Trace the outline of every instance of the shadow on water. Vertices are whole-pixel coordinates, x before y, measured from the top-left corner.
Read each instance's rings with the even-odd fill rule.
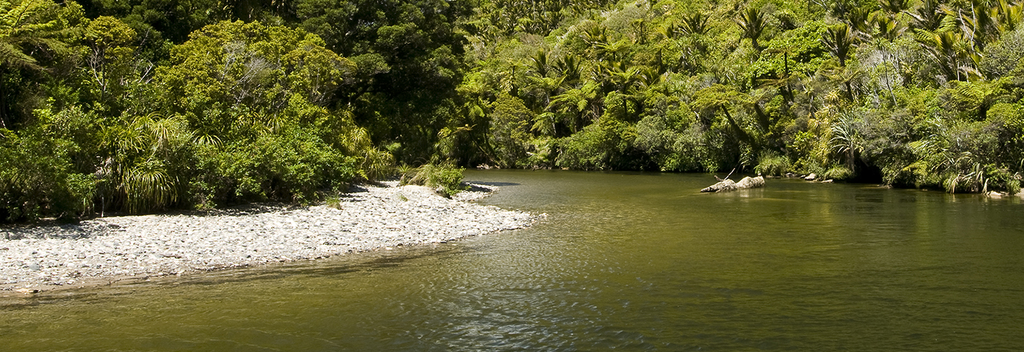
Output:
[[[108,299],[137,292],[138,290],[157,289],[172,287],[186,290],[201,289],[205,286],[245,283],[259,285],[259,282],[271,282],[276,280],[343,276],[347,274],[385,270],[427,257],[441,257],[454,255],[473,249],[453,243],[439,243],[422,245],[402,246],[392,249],[385,249],[342,255],[310,261],[275,263],[252,267],[247,267],[188,273],[179,276],[175,275],[120,279],[98,287],[83,287],[64,290],[44,291],[33,295],[0,297],[0,310],[14,307],[76,301]]]
[[[510,182],[506,182],[490,181],[488,182],[484,181],[470,181],[473,183],[488,186],[502,187],[507,186],[517,186],[521,185],[518,183]]]

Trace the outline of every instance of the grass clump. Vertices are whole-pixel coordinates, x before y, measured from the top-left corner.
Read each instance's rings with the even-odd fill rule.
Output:
[[[341,202],[341,198],[338,196],[330,196],[325,199],[325,204],[329,207],[335,209],[340,210],[342,209]]]
[[[790,170],[790,163],[787,157],[776,152],[766,152],[761,154],[758,165],[755,168],[755,172],[761,175],[770,176],[778,176]]]
[[[822,176],[827,179],[842,180],[847,180],[852,179],[855,175],[855,173],[847,167],[839,165],[832,165]]]

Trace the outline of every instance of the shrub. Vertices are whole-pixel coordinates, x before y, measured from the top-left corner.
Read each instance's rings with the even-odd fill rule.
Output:
[[[74,219],[92,210],[92,202],[96,187],[94,175],[75,172],[68,155],[73,153],[78,147],[70,141],[27,133],[23,136],[10,132],[5,133],[0,129],[0,222],[19,221],[29,221],[51,216],[66,220]]]
[[[611,144],[611,136],[597,124],[585,127],[583,131],[561,140],[559,144],[561,148],[561,152],[556,163],[557,166],[574,169],[591,170],[601,170],[610,166],[607,163],[609,156],[608,144]]]
[[[235,195],[245,199],[308,200],[315,198],[315,191],[322,189],[337,189],[355,176],[355,158],[346,156],[327,145],[316,136],[302,129],[296,128],[280,134],[273,134],[261,136],[251,143],[243,142],[231,146],[228,151],[229,163],[223,171],[225,176],[234,181],[237,187],[234,191]]]
[[[438,193],[449,198],[463,190],[462,183],[464,169],[447,165],[439,165],[427,164],[415,169],[411,169],[402,174],[401,184],[423,185],[432,188],[438,189]]]

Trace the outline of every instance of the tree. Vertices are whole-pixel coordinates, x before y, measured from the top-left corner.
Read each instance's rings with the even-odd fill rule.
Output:
[[[907,13],[912,17],[913,27],[915,28],[933,32],[938,30],[945,15],[941,10],[939,0],[924,0],[919,8],[918,8],[912,13]]]
[[[51,61],[58,57],[70,55],[70,51],[74,25],[79,25],[82,19],[81,7],[72,1],[63,7],[49,0],[0,1],[0,82],[0,120],[0,128],[9,128],[13,113],[12,107],[19,102],[16,96],[25,88],[17,84],[9,84],[8,76],[18,82],[24,71],[36,72],[43,71],[46,65],[40,62],[41,57]]]
[[[846,69],[846,61],[849,54],[854,47],[854,39],[850,29],[846,24],[838,24],[838,25],[828,28],[822,37],[822,42],[826,48],[838,61],[841,69]],[[851,80],[843,80],[846,87],[849,98],[853,101],[853,96]]]
[[[38,60],[27,53],[39,49],[43,49],[58,53],[62,53],[68,50],[68,44],[61,40],[68,35],[67,29],[62,26],[57,15],[59,5],[51,1],[45,0],[23,0],[10,2],[6,1],[0,2],[0,63],[10,66],[42,71],[43,67],[39,65]]]
[[[984,47],[987,43],[995,40],[999,33],[999,27],[997,22],[998,12],[998,8],[990,10],[986,0],[971,0],[969,9],[962,8],[954,10],[950,9],[949,14],[955,16],[961,24],[961,28],[966,38],[973,46],[979,52],[984,50]]]
[[[421,0],[403,0],[384,3],[368,0],[349,1],[331,0],[297,0],[293,3],[299,27],[322,38],[327,48],[352,60],[357,66],[357,81],[343,89],[333,105],[352,107],[356,121],[368,129],[373,140],[382,144],[399,143],[406,162],[428,159],[441,129],[448,126],[447,116],[460,105],[455,101],[456,87],[463,80],[462,57],[466,35],[459,27],[472,10],[468,1]]]
[[[533,120],[533,114],[520,99],[505,94],[499,97],[492,107],[493,111],[490,115],[491,147],[495,153],[493,162],[505,168],[515,168],[526,158],[526,143],[529,139],[529,122]]]
[[[242,1],[202,0],[179,1],[171,0],[81,0],[89,17],[110,16],[121,20],[155,43],[150,43],[158,47],[164,45],[164,39],[173,43],[181,43],[187,40],[190,33],[205,26],[223,20],[229,20],[234,19],[233,14],[234,3]],[[250,21],[255,18],[241,18]]]
[[[352,82],[356,68],[351,61],[325,48],[324,43],[318,36],[280,26],[269,26],[257,23],[220,22],[193,33],[191,40],[173,49],[171,59],[172,65],[159,68],[157,78],[167,90],[171,111],[189,117],[191,125],[207,133],[220,135],[236,130],[234,117],[251,116],[268,125],[285,112],[296,96],[302,97],[305,101],[320,106],[326,106],[341,85]]]
[[[999,77],[1006,76],[1018,66],[1024,59],[1024,25],[1017,29],[1017,30],[1005,33],[1001,36],[1000,40],[988,46],[984,56],[981,61],[979,67],[986,75],[989,79],[999,79]]]
[[[86,72],[91,81],[90,91],[96,101],[100,104],[98,108],[107,111],[110,116],[120,115],[124,110],[134,107],[136,113],[151,109],[144,106],[151,101],[150,96],[144,92],[152,79],[152,75],[155,65],[148,60],[141,58],[137,46],[137,34],[135,30],[119,20],[109,16],[102,16],[90,21],[84,32],[84,42],[90,49],[86,57]]]
[[[702,90],[697,93],[696,98],[692,106],[698,109],[698,114],[703,116],[714,115],[720,111],[733,130],[739,140],[753,146],[754,141],[748,133],[737,121],[729,111],[731,106],[740,105],[744,105],[744,95],[731,87],[719,84],[717,84]]]
[[[316,35],[284,27],[236,21],[210,25],[194,33],[189,41],[172,49],[171,65],[159,69],[155,80],[165,87],[166,104],[171,119],[182,119],[203,139],[216,141],[195,152],[197,166],[184,178],[200,198],[221,201],[253,199],[311,199],[319,189],[334,189],[357,175],[368,178],[380,174],[381,168],[390,167],[390,154],[373,148],[364,130],[356,126],[348,109],[326,109],[338,88],[354,79],[356,69],[351,61],[325,48],[322,40]]]
[[[969,44],[959,35],[951,31],[945,31],[934,33],[919,31],[915,38],[933,59],[947,80],[961,80],[967,78],[963,71],[969,59],[966,53],[966,48]]]

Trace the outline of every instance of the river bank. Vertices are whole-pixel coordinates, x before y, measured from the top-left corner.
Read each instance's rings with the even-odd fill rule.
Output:
[[[187,273],[300,260],[310,260],[345,254],[419,244],[441,243],[465,237],[527,227],[536,219],[530,214],[471,203],[495,191],[496,187],[477,185],[451,199],[446,199],[421,186],[399,186],[393,182],[375,186],[362,186],[328,206],[301,207],[281,205],[255,205],[242,208],[180,214],[110,217],[89,220],[73,225],[41,225],[0,228],[0,293],[29,293],[58,288],[105,284],[126,278],[141,279],[152,276],[181,275]]]

